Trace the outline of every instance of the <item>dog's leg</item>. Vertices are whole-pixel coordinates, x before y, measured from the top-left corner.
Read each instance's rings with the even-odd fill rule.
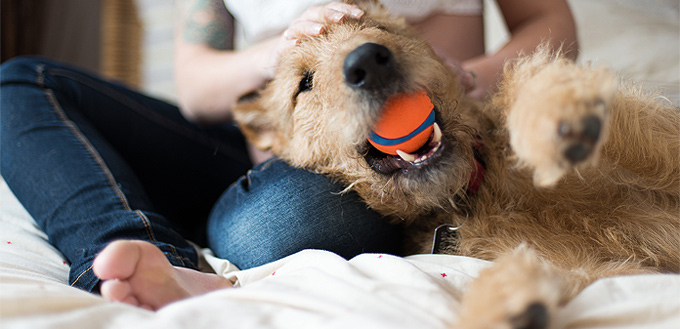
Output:
[[[541,186],[552,186],[572,169],[586,169],[597,164],[599,176],[617,180],[616,185],[637,185],[646,190],[659,190],[676,195],[680,185],[680,112],[667,101],[663,101],[626,84],[618,82],[613,74],[606,70],[579,66],[558,56],[539,50],[536,54],[522,60],[507,70],[501,91],[494,99],[497,108],[503,110],[510,137],[510,143],[520,162],[534,170],[534,184]]]
[[[554,328],[559,320],[555,315],[559,308],[567,304],[586,287],[597,280],[606,277],[658,273],[655,267],[647,267],[638,262],[602,262],[596,258],[561,259],[560,264],[552,264],[539,257],[537,252],[525,245],[521,245],[512,251],[499,257],[492,266],[482,271],[463,294],[458,324],[454,328],[467,329],[501,329],[523,329]]]
[[[468,329],[483,328],[532,329],[547,328],[551,316],[565,297],[563,286],[564,282],[558,271],[548,264],[539,260],[533,251],[522,245],[512,252],[500,258],[490,267],[481,272],[479,277],[473,281],[468,289],[464,294],[461,307],[459,327]]]
[[[646,259],[646,265],[676,271],[680,263],[677,234],[680,227],[680,220],[677,215],[680,209],[680,111],[667,101],[644,92],[624,82],[617,82],[615,77],[606,70],[581,67],[561,58],[539,52],[537,55],[524,59],[508,72],[501,92],[495,100],[496,107],[504,112],[511,145],[520,162],[533,170],[535,184],[541,186],[555,185],[559,181],[564,184],[560,190],[566,202],[578,194],[600,190],[601,195],[612,195],[610,208],[600,205],[604,209],[616,209],[621,205],[632,205],[625,210],[600,213],[604,218],[618,218],[616,231],[622,232],[619,238],[606,232],[601,239],[624,247],[615,258],[624,260],[634,254],[637,259]]]
[[[676,202],[680,196],[680,109],[674,106],[666,99],[641,91],[639,87],[631,85],[621,84],[613,98],[609,103],[611,120],[610,127],[610,136],[602,151],[602,157],[608,160],[608,171],[602,171],[619,184],[629,186],[633,189],[661,192],[671,196]],[[677,209],[671,213],[678,215]]]
[[[608,137],[610,116],[609,111],[609,104],[615,92],[615,77],[606,71],[582,68],[563,58],[550,54],[546,51],[539,51],[534,55],[521,60],[507,71],[501,92],[493,100],[506,116],[506,123],[510,136],[510,143],[520,162],[534,170],[534,184],[541,186],[552,186],[567,172],[578,165],[596,162],[601,147]]]

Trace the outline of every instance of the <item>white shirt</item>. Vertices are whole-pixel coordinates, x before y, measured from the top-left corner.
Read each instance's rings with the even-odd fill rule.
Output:
[[[310,6],[328,3],[330,0],[224,0],[226,7],[236,20],[235,43],[235,49],[242,49],[252,44],[280,33],[285,29]],[[483,0],[382,0],[383,5],[393,14],[405,17],[410,22],[417,22],[435,13],[463,15],[481,15],[483,10]]]

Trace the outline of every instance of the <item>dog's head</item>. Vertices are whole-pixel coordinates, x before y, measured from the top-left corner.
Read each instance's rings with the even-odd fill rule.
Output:
[[[360,20],[348,20],[340,24],[327,25],[324,35],[306,39],[282,55],[276,76],[256,97],[240,103],[233,111],[245,135],[259,148],[266,149],[293,165],[328,175],[356,190],[371,207],[384,214],[408,220],[438,208],[456,207],[456,201],[465,194],[474,166],[472,146],[474,134],[469,124],[475,119],[465,110],[466,105],[457,79],[435,54],[425,40],[419,38],[403,19],[392,17],[378,2],[359,3],[367,14]],[[367,140],[381,115],[385,102],[394,95],[415,93],[425,91],[434,106],[436,126],[429,140],[410,156],[389,155],[376,150]]]

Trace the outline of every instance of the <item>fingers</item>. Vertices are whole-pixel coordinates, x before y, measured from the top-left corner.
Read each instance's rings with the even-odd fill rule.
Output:
[[[288,28],[284,33],[284,37],[289,40],[300,39],[307,36],[315,36],[323,33],[325,25],[331,23],[339,23],[348,18],[360,19],[365,13],[357,6],[337,2],[333,2],[324,6],[314,6],[307,9],[299,18],[292,22]]]
[[[467,94],[471,91],[476,88],[476,79],[477,81],[476,73],[472,71],[463,71],[459,78],[463,87]]]
[[[297,20],[292,23],[284,33],[285,39],[290,40],[298,40],[306,36],[314,36],[322,34],[324,30],[324,25],[313,21],[301,21]]]
[[[354,19],[361,19],[364,15],[364,11],[357,6],[338,2],[333,2],[323,6],[314,6],[309,8],[298,18],[292,22],[279,39],[268,56],[271,70],[266,70],[265,76],[271,78],[275,73],[280,54],[299,43],[304,37],[317,36],[325,33],[325,25],[339,23],[349,18]]]
[[[323,6],[316,6],[311,8],[303,14],[302,18],[309,20],[316,20],[321,22],[336,23],[343,21],[347,17],[351,17],[355,19],[359,19],[365,14],[360,8],[355,5],[351,5],[337,2],[333,2]]]
[[[469,94],[472,91],[477,88],[477,77],[475,72],[466,70],[463,68],[462,63],[448,56],[445,52],[440,49],[433,47],[434,52],[442,59],[444,65],[446,66],[455,74],[459,81],[464,92]]]

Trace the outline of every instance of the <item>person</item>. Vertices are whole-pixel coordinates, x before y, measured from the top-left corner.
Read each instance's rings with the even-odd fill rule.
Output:
[[[323,34],[325,25],[365,15],[358,6],[335,2],[325,4],[323,0],[289,1],[179,0],[176,39],[176,74],[179,108],[64,65],[38,58],[18,58],[1,65],[0,171],[12,190],[54,244],[71,263],[69,282],[77,288],[99,293],[106,298],[154,310],[174,301],[232,285],[225,278],[198,270],[198,251],[188,240],[209,246],[218,257],[225,258],[243,269],[267,263],[306,248],[328,249],[348,258],[363,252],[398,252],[401,231],[365,206],[355,193],[339,194],[343,187],[322,176],[291,167],[278,160],[253,152],[230,119],[230,109],[240,96],[261,87],[274,76],[279,54],[296,45],[302,37]],[[493,91],[505,60],[516,57],[519,51],[529,52],[547,38],[565,46],[567,55],[575,58],[578,48],[573,20],[565,0],[497,0],[513,38],[495,54],[484,54],[481,0],[457,0],[427,8],[423,1],[382,1],[394,12],[404,14],[453,69],[459,73],[470,95],[480,98]],[[239,50],[229,50],[226,26],[230,12],[239,24]]]

